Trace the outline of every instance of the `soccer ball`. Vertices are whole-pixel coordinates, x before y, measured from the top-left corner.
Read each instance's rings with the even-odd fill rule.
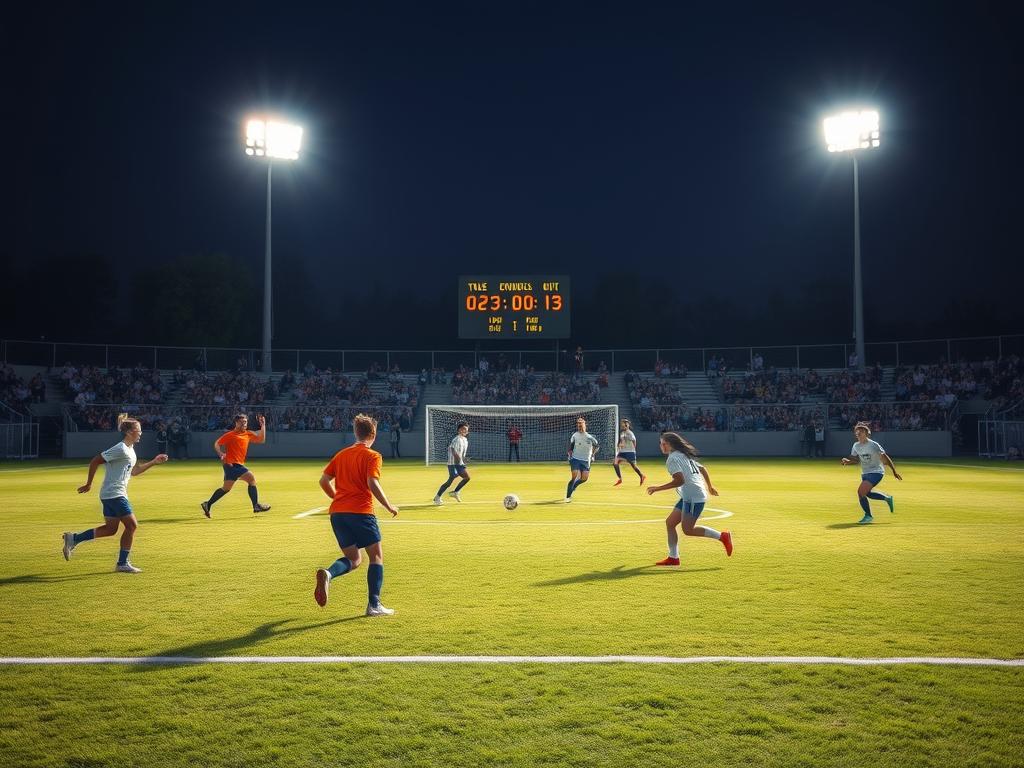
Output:
[[[513,510],[517,508],[519,504],[519,497],[514,494],[509,494],[504,497],[503,502],[504,507],[508,510]]]

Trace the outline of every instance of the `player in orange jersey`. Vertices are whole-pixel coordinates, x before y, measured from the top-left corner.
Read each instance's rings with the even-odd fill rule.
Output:
[[[257,417],[260,427],[259,433],[247,430],[248,418],[243,412],[234,416],[234,429],[225,433],[215,441],[214,448],[223,464],[224,480],[222,487],[215,490],[210,499],[201,503],[205,517],[210,518],[212,505],[229,492],[237,480],[244,480],[248,485],[248,494],[253,506],[254,513],[269,511],[271,506],[259,503],[255,476],[244,464],[250,442],[259,444],[265,442],[266,436],[265,416],[261,415]]]
[[[367,570],[368,604],[366,610],[366,616],[381,616],[394,614],[394,610],[383,606],[380,601],[383,578],[383,560],[380,531],[373,510],[374,497],[395,517],[400,510],[389,502],[379,482],[383,456],[371,448],[376,436],[376,420],[364,414],[358,414],[353,421],[356,443],[335,454],[324,470],[319,482],[321,488],[332,501],[330,508],[331,525],[343,555],[328,568],[316,570],[314,597],[320,607],[327,605],[330,580],[357,568],[361,562],[361,549],[365,549],[370,562]]]

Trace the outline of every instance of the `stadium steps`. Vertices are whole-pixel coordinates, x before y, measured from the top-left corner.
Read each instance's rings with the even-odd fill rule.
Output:
[[[602,390],[600,399],[602,403],[617,404],[619,409],[619,419],[624,418],[635,424],[636,422],[634,410],[629,395],[628,387],[625,383],[623,374],[609,375],[609,386]]]
[[[652,373],[644,373],[638,374],[644,381],[652,381],[674,386],[678,389],[685,405],[693,407],[717,407],[722,403],[717,390],[711,380],[698,371],[682,378],[665,377],[659,378]]]
[[[451,384],[428,384],[422,389],[421,400],[421,405],[449,405],[453,404]]]

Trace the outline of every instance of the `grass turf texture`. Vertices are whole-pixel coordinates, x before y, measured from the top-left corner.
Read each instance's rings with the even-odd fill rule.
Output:
[[[97,495],[78,496],[85,464],[0,465],[0,536],[7,544],[0,565],[0,641],[5,656],[445,655],[747,655],[1024,657],[1024,471],[987,464],[898,461],[905,482],[888,477],[879,489],[896,495],[896,515],[874,501],[875,525],[856,527],[858,471],[831,460],[708,460],[709,471],[723,494],[709,505],[735,514],[708,524],[733,530],[736,550],[732,559],[711,539],[682,538],[680,569],[652,567],[665,553],[663,518],[676,500],[671,492],[644,495],[629,471],[618,489],[610,466],[598,465],[571,505],[560,504],[569,472],[563,465],[476,465],[462,503],[430,504],[445,469],[386,460],[382,484],[402,512],[397,521],[381,514],[386,566],[384,602],[399,611],[393,618],[365,619],[365,568],[334,581],[326,610],[312,603],[313,570],[333,562],[337,550],[325,515],[292,516],[327,503],[317,487],[322,461],[260,461],[254,449],[251,464],[270,512],[254,518],[242,485],[216,505],[209,521],[197,506],[221,481],[216,461],[169,463],[131,481],[130,496],[141,523],[132,557],[144,574],[113,574],[117,539],[86,542],[66,564],[60,554],[60,533],[101,523]],[[530,765],[733,764],[816,765],[1013,765],[1023,751],[1024,669],[566,665],[493,666],[289,666],[278,667],[0,668],[0,751],[11,765],[323,765]],[[662,461],[641,461],[653,483],[667,480]],[[523,501],[513,513],[500,505],[510,491]]]

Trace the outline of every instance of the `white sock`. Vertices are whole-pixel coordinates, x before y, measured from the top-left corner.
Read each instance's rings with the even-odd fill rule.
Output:
[[[717,531],[711,528],[704,526],[704,536],[710,538],[717,540],[720,540],[721,534]]]
[[[674,558],[678,559],[679,555],[678,548],[678,542],[674,545],[670,545],[668,551],[668,556]]]

